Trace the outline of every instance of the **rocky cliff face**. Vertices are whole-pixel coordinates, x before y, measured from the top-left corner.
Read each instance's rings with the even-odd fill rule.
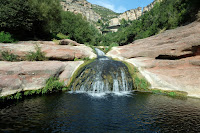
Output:
[[[68,11],[76,13],[80,13],[81,14],[85,17],[86,17],[88,21],[92,21],[96,22],[100,19],[104,18],[101,14],[97,14],[99,13],[95,11],[96,7],[97,6],[93,5],[86,0],[66,0],[62,2],[61,1],[62,8],[63,6],[64,11]],[[156,2],[160,2],[163,0],[155,0],[155,1],[143,8],[141,7],[136,8],[138,9],[132,9],[127,11],[123,13],[117,17],[114,18],[110,20],[109,24],[112,28],[112,26],[120,25],[120,21],[123,19],[128,20],[126,21],[130,20],[132,21],[138,19],[144,12],[149,11],[153,8],[156,3]],[[111,17],[113,15],[112,13]]]
[[[144,12],[149,11],[152,9],[157,2],[161,2],[163,0],[155,0],[155,1],[143,8],[141,7],[136,8],[138,9],[132,9],[125,12],[120,15],[116,18],[111,19],[109,25],[112,26],[120,25],[120,21],[123,19],[128,20],[126,21],[130,20],[132,21],[138,19]]]
[[[101,20],[101,16],[94,11],[92,9],[92,4],[88,2],[85,0],[66,0],[63,2],[61,2],[62,8],[63,6],[64,11],[68,11],[76,13],[76,14],[79,13],[86,17],[88,21],[92,21],[97,22],[100,18]]]

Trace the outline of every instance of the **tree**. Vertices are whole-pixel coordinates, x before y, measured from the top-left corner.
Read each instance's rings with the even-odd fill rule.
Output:
[[[61,17],[61,9],[62,11],[60,4],[58,0],[0,0],[0,30],[3,31],[9,32],[20,38],[32,37],[36,36],[42,38],[47,36],[44,35],[48,35],[53,32],[53,26],[59,23],[60,23]]]

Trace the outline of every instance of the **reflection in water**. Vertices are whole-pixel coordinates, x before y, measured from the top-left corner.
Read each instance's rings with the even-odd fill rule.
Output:
[[[198,132],[200,125],[200,99],[177,99],[159,95],[154,95],[146,93],[139,93],[133,92],[131,95],[127,96],[108,95],[102,98],[97,98],[82,94],[70,94],[66,93],[27,99],[21,102],[6,107],[0,110],[0,132]]]

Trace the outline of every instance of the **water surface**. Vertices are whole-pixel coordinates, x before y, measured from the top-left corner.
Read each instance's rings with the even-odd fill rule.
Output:
[[[138,93],[134,92],[129,95],[124,96],[120,96],[109,94],[103,97],[93,97],[86,94],[78,94],[60,93],[39,97],[27,99],[25,100],[0,109],[0,132],[74,132],[113,132],[187,132],[200,132],[200,99],[177,99],[165,96],[145,93]]]

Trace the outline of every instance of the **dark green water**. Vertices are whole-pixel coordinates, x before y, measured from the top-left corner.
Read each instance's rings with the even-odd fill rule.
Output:
[[[72,94],[64,93],[27,99],[0,109],[0,133],[7,132],[54,132],[103,132],[101,133],[110,132],[150,132],[178,132],[185,133],[200,132],[200,99],[177,99],[165,96],[145,93],[138,93],[134,92],[128,96],[116,96],[111,94],[107,95],[102,98],[97,98],[89,96],[85,94]]]

